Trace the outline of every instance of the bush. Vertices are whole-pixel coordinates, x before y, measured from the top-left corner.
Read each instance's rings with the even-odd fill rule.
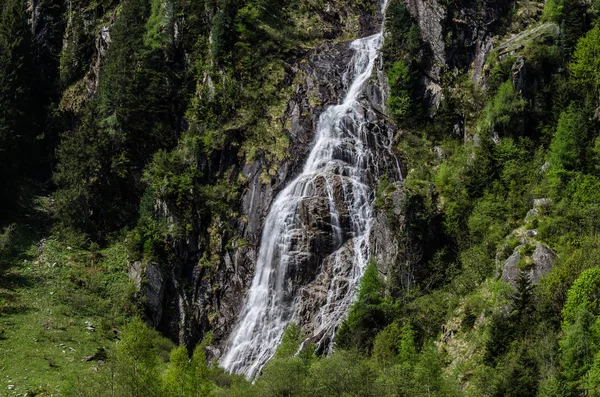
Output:
[[[525,108],[526,103],[519,93],[515,92],[512,80],[507,80],[499,86],[498,90],[492,100],[490,100],[483,110],[481,119],[478,125],[478,130],[486,134],[493,134],[495,135],[499,133],[504,137],[519,131],[518,124],[518,118]]]

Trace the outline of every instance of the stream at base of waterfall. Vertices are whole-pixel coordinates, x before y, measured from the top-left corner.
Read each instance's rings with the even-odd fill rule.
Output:
[[[349,46],[355,52],[344,76],[348,88],[342,103],[329,107],[320,115],[313,147],[301,174],[278,194],[265,221],[254,277],[243,306],[220,363],[228,371],[254,378],[265,364],[274,354],[286,326],[297,319],[301,298],[301,286],[293,285],[293,275],[306,252],[298,249],[298,236],[305,232],[298,221],[304,203],[317,197],[328,205],[327,225],[335,250],[328,258],[334,277],[327,281],[328,287],[325,300],[315,318],[316,326],[310,338],[319,344],[328,343],[323,349],[330,349],[333,334],[350,307],[369,256],[369,235],[373,209],[373,193],[368,181],[369,166],[373,156],[368,145],[368,132],[366,128],[365,110],[358,100],[364,85],[371,75],[383,41],[382,32],[378,34],[353,41]]]

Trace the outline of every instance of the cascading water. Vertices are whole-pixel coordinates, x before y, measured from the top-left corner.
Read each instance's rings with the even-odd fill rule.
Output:
[[[337,250],[332,253],[329,260],[333,275],[327,283],[327,296],[315,319],[314,338],[324,343],[326,334],[332,334],[351,304],[369,255],[369,234],[372,215],[372,190],[369,186],[369,168],[373,158],[367,142],[365,111],[358,99],[364,84],[371,75],[383,39],[381,33],[356,40],[350,44],[354,54],[345,78],[350,84],[342,104],[328,107],[320,116],[317,128],[316,140],[301,174],[288,185],[276,198],[265,221],[254,277],[236,326],[229,340],[227,352],[221,360],[221,365],[231,372],[241,373],[252,379],[273,355],[287,325],[297,318],[302,299],[298,291],[303,286],[294,286],[292,279],[300,258],[311,253],[299,251],[296,242],[304,230],[299,229],[298,217],[306,201],[319,196],[328,202],[328,217],[332,244]],[[337,270],[350,269],[344,272]]]

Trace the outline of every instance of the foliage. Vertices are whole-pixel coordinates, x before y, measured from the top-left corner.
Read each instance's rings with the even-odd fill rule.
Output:
[[[394,63],[392,67],[388,71],[388,80],[390,83],[391,90],[387,105],[390,113],[399,119],[401,119],[407,115],[411,109],[411,94],[410,90],[411,86],[411,76],[409,68],[404,61],[401,60]]]
[[[549,156],[549,160],[553,167],[571,170],[579,168],[581,164],[581,150],[586,134],[586,123],[581,111],[571,106],[562,113],[559,119],[557,128],[550,145]]]
[[[210,285],[216,297],[228,286],[213,283],[236,242],[235,229],[246,222],[239,214],[239,201],[247,180],[245,163],[258,162],[263,183],[269,185],[290,149],[288,98],[296,96],[306,51],[324,40],[348,40],[360,29],[355,15],[372,13],[378,5],[369,1],[258,0],[238,1],[149,0],[39,1],[41,24],[30,26],[25,1],[7,0],[0,5],[0,163],[2,167],[0,232],[0,343],[24,358],[18,362],[0,356],[1,366],[24,382],[24,369],[31,369],[31,384],[57,383],[64,371],[75,377],[61,393],[69,395],[400,396],[515,396],[596,395],[600,378],[598,279],[600,211],[600,134],[597,117],[599,81],[597,2],[549,0],[542,17],[560,25],[560,36],[541,34],[508,54],[492,51],[478,81],[465,68],[471,62],[470,23],[483,24],[495,5],[482,4],[474,22],[462,3],[440,2],[453,28],[444,27],[446,65],[437,65],[416,21],[402,0],[389,1],[382,61],[390,87],[386,110],[399,128],[396,147],[407,170],[403,183],[383,180],[377,193],[378,210],[385,211],[400,255],[397,263],[386,264],[384,276],[372,260],[367,266],[357,299],[337,333],[337,349],[327,357],[316,354],[297,325],[289,326],[275,355],[254,383],[207,366],[203,343],[190,356],[187,347],[172,348],[136,316],[140,310],[127,276],[127,263],[134,260],[151,261]],[[31,254],[15,254],[23,228],[14,208],[30,177],[39,180],[44,196],[51,190],[56,235],[37,247],[29,242]],[[536,287],[523,271],[514,290],[497,280],[507,258],[520,245],[549,245],[559,257]],[[422,82],[433,80],[442,87],[440,103],[430,107]],[[515,2],[511,15],[537,19],[537,4]],[[81,362],[84,353],[108,352],[105,364]],[[191,297],[199,290],[190,281],[177,291]],[[60,343],[76,347],[57,356],[52,353]],[[95,322],[95,334],[80,327],[85,320]],[[105,26],[110,28],[110,45],[100,40]],[[532,211],[533,199],[550,199]],[[425,76],[432,66],[439,67],[439,76]],[[178,247],[193,244],[194,252],[179,252]],[[55,187],[43,175],[53,169]],[[26,393],[59,394],[40,388]],[[525,62],[522,69],[514,70],[516,60]],[[325,104],[309,103],[311,112]],[[538,270],[530,259],[526,269]],[[75,242],[68,247],[56,240]]]
[[[600,99],[600,64],[600,25],[597,24],[583,37],[578,41],[574,52],[572,62],[569,67],[572,77],[577,89],[582,90],[585,92],[591,89],[591,93],[596,95],[596,104]]]
[[[393,309],[390,305],[389,301],[385,299],[384,292],[384,286],[379,274],[376,263],[372,259],[367,265],[363,276],[361,280],[356,301],[350,309],[347,319],[343,322],[338,331],[336,341],[337,345],[346,349],[353,348],[362,351],[370,351],[377,332],[387,325]]]
[[[580,314],[581,310],[584,309],[590,313],[595,315],[598,310],[598,292],[600,292],[600,269],[596,268],[586,270],[582,273],[569,290],[567,296],[567,300],[563,309],[563,323],[573,323]]]
[[[419,116],[419,92],[418,81],[419,56],[423,56],[423,42],[421,41],[419,27],[402,1],[391,1],[387,8],[386,17],[387,36],[383,49],[384,59],[387,66],[386,70],[388,82],[390,87],[390,94],[387,101],[387,105],[390,114],[397,120],[405,123],[415,119]]]
[[[15,209],[18,196],[18,188],[24,176],[29,169],[37,152],[34,139],[37,134],[36,118],[34,85],[35,81],[31,30],[28,21],[30,16],[25,2],[17,0],[9,0],[4,2],[0,12],[0,168],[2,172],[2,177],[0,183],[0,225],[4,224],[5,220],[10,217]]]
[[[167,396],[186,396],[201,397],[210,395],[214,385],[208,380],[209,372],[204,351],[205,345],[200,343],[194,350],[191,359],[185,346],[180,346],[173,349],[170,354],[169,365],[163,376],[162,382],[164,391],[162,395]]]
[[[525,106],[525,102],[519,94],[515,90],[512,81],[508,80],[500,85],[494,97],[488,103],[484,109],[479,126],[479,130],[484,133],[491,134],[499,134],[502,136],[507,136],[509,132],[517,130],[517,117],[523,110]]]

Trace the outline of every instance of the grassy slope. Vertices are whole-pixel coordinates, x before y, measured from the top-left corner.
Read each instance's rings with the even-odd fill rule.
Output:
[[[12,237],[14,248],[0,261],[0,395],[12,396],[23,395],[56,395],[66,380],[83,377],[95,368],[97,361],[86,362],[83,357],[93,355],[99,347],[111,348],[116,339],[117,329],[136,308],[131,302],[132,290],[127,279],[125,249],[120,244],[99,252],[80,251],[60,244],[54,240],[43,240],[39,238],[45,230],[46,212],[39,207],[32,209],[26,217],[29,225],[16,227]],[[93,324],[95,330],[89,330],[87,322]]]

